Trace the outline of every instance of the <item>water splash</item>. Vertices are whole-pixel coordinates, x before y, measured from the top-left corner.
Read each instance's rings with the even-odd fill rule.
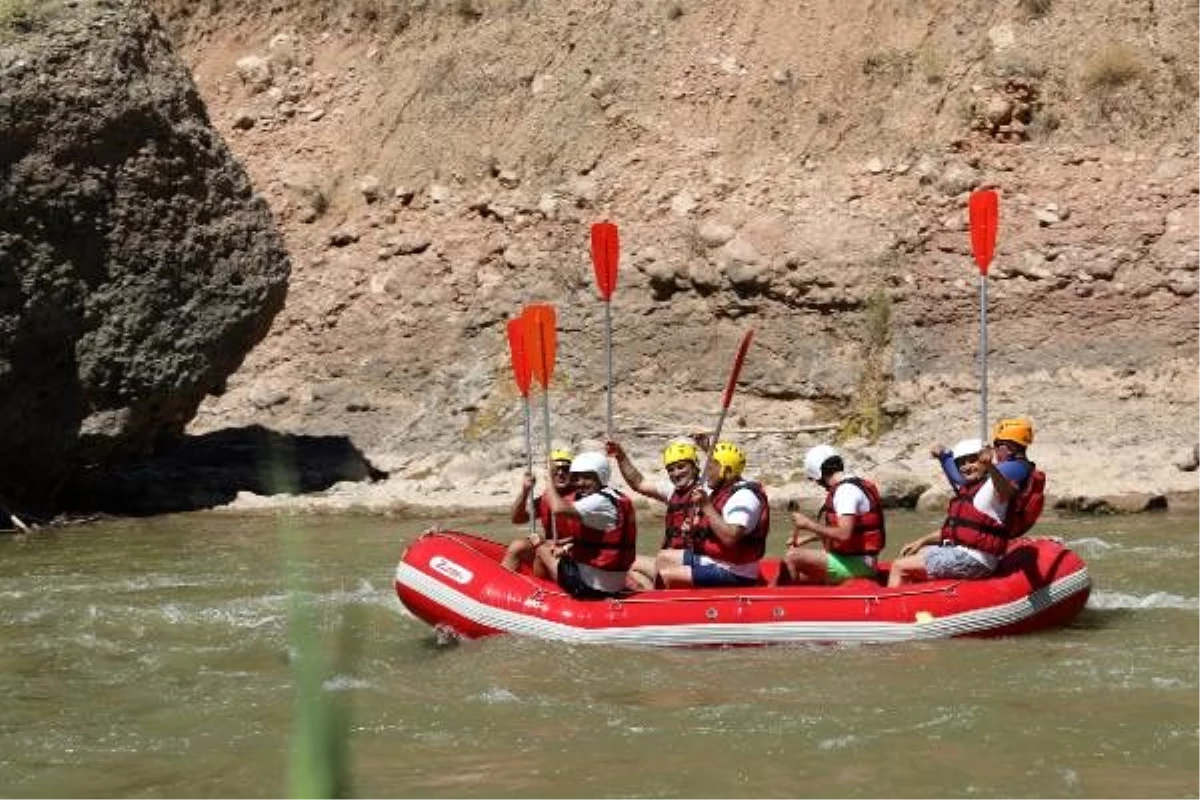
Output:
[[[1144,596],[1115,592],[1094,592],[1088,602],[1088,607],[1095,609],[1168,609],[1200,611],[1200,600],[1163,592],[1155,592]]]

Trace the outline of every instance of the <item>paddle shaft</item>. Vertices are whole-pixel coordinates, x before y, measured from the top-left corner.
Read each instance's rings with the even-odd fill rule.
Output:
[[[533,375],[542,390],[542,398],[546,455],[546,463],[548,470],[547,481],[553,481],[550,457],[552,446],[549,405],[549,387],[553,371],[556,342],[556,313],[554,307],[548,304],[534,304],[526,307],[521,316],[526,320],[526,342],[529,347],[530,361]],[[553,513],[549,514],[551,541],[557,545],[557,532]]]
[[[754,331],[750,328],[743,337],[735,357],[722,399],[722,406],[715,430],[706,453],[706,457],[701,475],[701,480],[706,480],[707,473],[712,457],[712,452],[720,438],[721,430],[735,390],[736,386]]]
[[[724,421],[728,410],[728,406],[723,406],[720,412],[717,423],[706,454],[706,458],[700,474],[700,480],[705,481],[706,477],[712,457],[712,451],[719,440]]]
[[[12,511],[6,503],[2,506],[0,506],[0,510],[8,516],[17,530],[21,533],[29,533],[32,529]]]
[[[980,312],[980,382],[981,386],[980,397],[981,402],[980,439],[983,443],[988,441],[988,357],[987,318],[988,301],[987,279],[985,274],[981,274],[979,280]]]
[[[551,433],[549,403],[548,401],[549,395],[548,387],[543,387],[542,398],[544,425],[544,431],[547,455],[547,462],[548,468],[550,463],[549,458],[549,454],[552,448],[551,441]],[[551,540],[554,545],[557,545],[557,532],[555,520],[555,514],[549,514]],[[551,471],[547,476],[547,481],[553,481],[554,477]]]
[[[605,310],[606,351],[607,359],[607,394],[606,427],[607,438],[610,442],[614,438],[613,421],[614,364],[613,355],[611,302],[605,301]]]
[[[532,433],[531,410],[527,394],[523,397],[524,419],[524,433],[527,473],[532,474],[533,470],[532,451]],[[526,505],[529,518],[530,533],[536,533],[535,506],[535,499],[532,489],[528,492],[526,499]]]

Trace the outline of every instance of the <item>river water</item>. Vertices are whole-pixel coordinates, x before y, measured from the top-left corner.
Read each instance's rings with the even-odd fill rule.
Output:
[[[267,797],[284,795],[293,710],[288,579],[298,569],[327,647],[346,635],[354,659],[324,684],[348,708],[351,792],[368,797],[1196,797],[1198,793],[1198,661],[1198,520],[1190,513],[1044,520],[1041,533],[1062,537],[1088,561],[1095,586],[1088,607],[1071,627],[1027,637],[861,646],[811,646],[685,651],[574,646],[510,638],[447,645],[401,608],[390,581],[402,547],[430,522],[361,516],[236,516],[200,513],[0,537],[0,708],[0,795],[11,797]],[[890,553],[936,520],[899,512],[889,517]],[[439,524],[509,537],[520,533],[498,518],[438,519]]]

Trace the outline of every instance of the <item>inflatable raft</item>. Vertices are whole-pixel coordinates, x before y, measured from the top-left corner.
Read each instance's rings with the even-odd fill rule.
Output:
[[[819,642],[896,642],[954,637],[979,637],[1022,634],[1066,624],[1086,605],[1091,585],[1086,565],[1076,554],[1054,539],[1016,539],[993,576],[983,580],[940,580],[889,589],[872,580],[857,579],[835,587],[809,586],[652,590],[612,599],[576,601],[551,582],[505,570],[499,565],[506,546],[478,535],[431,529],[406,547],[395,573],[395,589],[403,605],[442,634],[467,640],[504,633],[577,643],[691,647]],[[778,559],[768,559],[762,568],[768,578],[778,570]]]

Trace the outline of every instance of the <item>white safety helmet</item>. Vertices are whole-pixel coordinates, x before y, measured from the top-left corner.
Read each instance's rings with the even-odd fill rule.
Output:
[[[610,470],[607,456],[600,452],[590,451],[581,453],[572,460],[570,470],[571,474],[588,473],[594,473],[604,487],[609,484]]]
[[[956,460],[965,456],[973,456],[978,454],[983,448],[983,444],[981,440],[977,438],[970,438],[961,440],[954,445],[951,451],[953,458]]]
[[[804,462],[806,476],[810,479],[816,481],[822,478],[822,466],[831,458],[840,457],[840,453],[831,446],[822,444],[811,448],[806,454]]]

